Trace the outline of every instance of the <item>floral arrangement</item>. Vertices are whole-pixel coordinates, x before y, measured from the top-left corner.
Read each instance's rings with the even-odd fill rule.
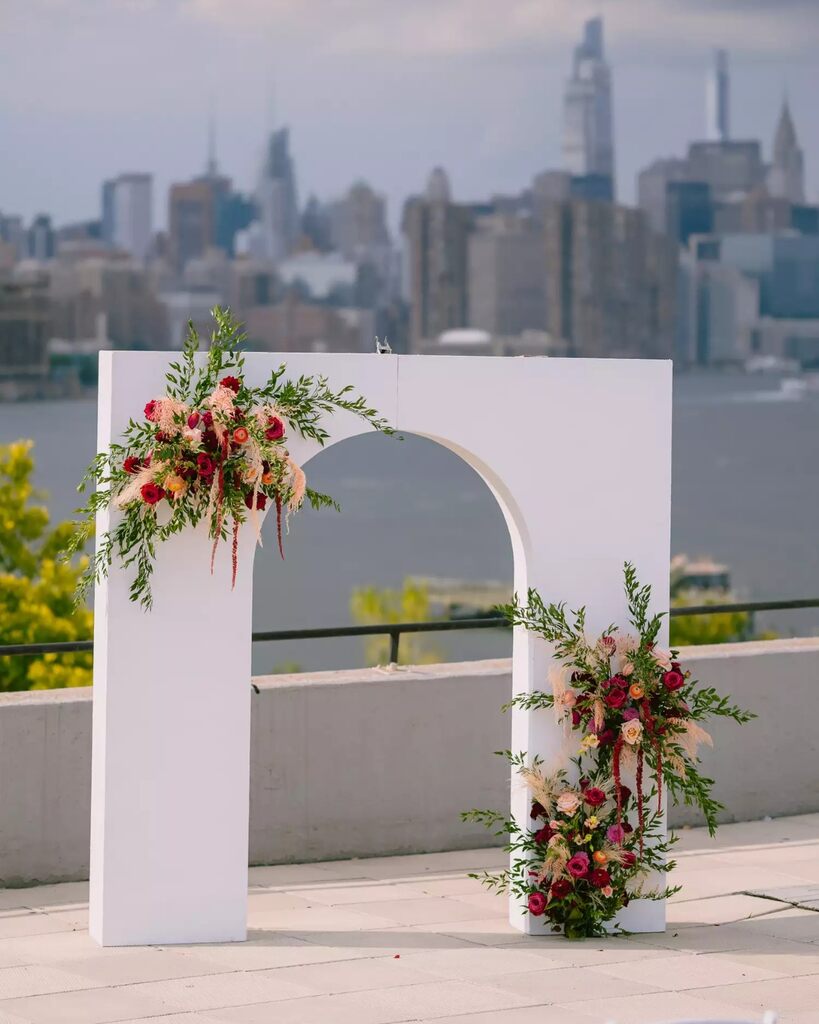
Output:
[[[677,889],[648,889],[648,877],[672,870],[666,856],[675,841],[663,839],[662,805],[664,785],[674,799],[700,807],[712,835],[721,805],[712,797],[713,780],[700,773],[697,749],[713,742],[701,723],[713,716],[728,717],[741,724],[754,717],[709,687],[700,686],[678,661],[678,652],[661,648],[657,642],[663,616],[649,614],[651,588],[639,584],[634,567],[627,563],[623,572],[632,632],[622,634],[614,624],[593,640],[586,636],[584,608],[568,614],[564,604],[545,604],[536,590],[530,590],[525,605],[516,598],[501,609],[511,623],[532,631],[551,644],[555,663],[550,675],[551,690],[518,694],[509,705],[532,710],[551,709],[568,731],[579,734],[577,756],[572,760],[580,782],[570,787],[565,772],[543,775],[538,760],[528,765],[525,756],[503,751],[532,792],[531,825],[526,827],[489,811],[470,811],[464,816],[510,836],[511,868],[504,873],[478,876],[488,886],[510,890],[524,901],[530,914],[546,917],[569,938],[599,935],[631,899],[663,899]]]
[[[122,513],[113,529],[102,536],[95,556],[78,586],[78,599],[109,571],[114,556],[136,571],[130,590],[130,599],[149,609],[152,603],[150,582],[156,545],[205,519],[212,539],[211,572],[219,543],[231,539],[234,586],[238,567],[239,528],[249,519],[258,539],[261,525],[258,513],[270,502],[276,507],[278,546],[283,558],[282,529],[289,515],[309,501],[314,508],[337,506],[333,499],[308,487],[304,471],[289,454],[287,441],[294,433],[323,445],[329,436],[321,423],[322,414],[338,409],[350,411],[387,434],[394,430],[348,386],[334,393],[324,377],[287,378],[282,364],[262,387],[250,387],[244,379],[243,333],[228,311],[213,309],[215,327],[206,361],[197,369],[198,335],[191,323],[181,360],[169,366],[166,393],[147,401],[142,422],[131,421],[121,441],[95,457],[79,488],[95,483],[65,556],[83,548],[93,531],[97,511],[110,505]]]

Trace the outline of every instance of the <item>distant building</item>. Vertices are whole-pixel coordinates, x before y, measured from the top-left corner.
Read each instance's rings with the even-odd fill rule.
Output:
[[[283,128],[271,133],[261,167],[255,195],[257,218],[251,230],[251,252],[258,258],[274,264],[292,252],[299,235],[299,215],[295,171],[289,148],[289,129]]]
[[[328,208],[321,203],[315,195],[310,195],[301,216],[300,231],[302,237],[315,249],[322,252],[329,251],[332,247],[330,218]]]
[[[48,359],[47,346],[50,322],[50,311],[46,278],[38,277],[25,282],[0,283],[0,398],[13,388],[34,386],[48,376]]]
[[[268,351],[359,352],[372,352],[375,332],[375,319],[372,311],[352,308],[339,308],[305,303],[293,294],[289,294],[277,304],[254,307],[244,310],[245,327],[251,347]]]
[[[334,295],[345,295],[349,297],[346,304],[350,306],[357,279],[357,264],[339,252],[322,253],[314,251],[297,253],[280,262],[277,267],[277,274],[282,284],[301,292],[303,298],[319,301],[326,301]]]
[[[671,181],[666,184],[666,220],[664,234],[683,245],[687,245],[689,238],[695,234],[709,234],[713,229],[714,208],[711,199],[710,188],[707,183],[695,181]]]
[[[542,226],[532,219],[505,215],[482,218],[468,240],[468,322],[471,327],[495,336],[514,336],[529,330],[545,330],[547,326],[546,305],[545,240]]]
[[[689,180],[689,168],[687,160],[679,158],[657,159],[638,174],[637,193],[639,206],[646,212],[652,229],[658,233],[665,233],[668,226],[667,200],[668,194],[668,186],[672,183]]]
[[[707,82],[706,137],[709,141],[726,142],[730,137],[730,87],[727,52],[719,48],[714,54],[714,62],[709,74]]]
[[[805,201],[804,178],[804,159],[803,152],[799,145],[794,125],[787,100],[783,104],[776,130],[773,148],[773,159],[768,174],[768,189],[772,197],[785,199],[794,204],[801,204]]]
[[[0,242],[4,245],[10,264],[22,259],[27,255],[27,237],[22,217],[18,215],[3,215],[0,211]]]
[[[405,263],[410,311],[410,346],[413,351],[419,348],[423,340],[434,338],[450,328],[468,326],[468,238],[474,214],[468,207],[452,202],[448,176],[439,166],[429,176],[425,196],[409,199],[405,205],[402,227],[406,242]]]
[[[602,17],[585,22],[582,42],[575,48],[571,75],[564,90],[563,157],[565,169],[574,176],[600,176],[609,180],[609,198],[614,194],[614,150],[611,93],[611,71],[604,54]]]
[[[688,179],[706,183],[710,188],[713,198],[717,201],[730,201],[737,200],[764,183],[766,170],[762,157],[760,142],[752,140],[730,140],[726,141],[704,141],[691,143],[688,152]]]
[[[27,254],[30,259],[42,262],[52,259],[56,251],[56,238],[51,219],[48,215],[40,214],[33,221],[27,232]]]
[[[152,175],[145,173],[127,173],[102,184],[101,234],[102,240],[129,254],[139,261],[144,262],[148,256],[152,240]]]
[[[546,245],[547,310],[550,335],[569,343],[571,354],[586,357],[607,356],[670,357],[674,346],[674,311],[677,287],[677,248],[673,242],[652,232],[644,211],[613,204],[573,200],[550,205],[545,221]]]
[[[374,253],[379,257],[390,242],[386,216],[386,203],[384,197],[376,192],[365,182],[357,182],[350,188],[345,196],[330,203],[327,211],[329,222],[331,246],[353,260],[371,259]]]
[[[172,185],[169,192],[168,224],[169,228],[169,252],[171,263],[177,272],[181,272],[189,261],[202,257],[208,249],[217,245],[220,205],[230,193],[230,182],[227,178],[217,176],[202,178],[186,183]]]

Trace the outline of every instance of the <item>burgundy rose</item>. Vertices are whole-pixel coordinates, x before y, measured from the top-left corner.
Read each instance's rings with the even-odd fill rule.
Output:
[[[122,468],[126,474],[134,474],[142,468],[142,462],[137,456],[129,456],[125,458]]]
[[[535,833],[533,838],[535,842],[543,845],[547,844],[554,834],[554,830],[548,825],[545,825]]]
[[[625,837],[625,832],[621,824],[614,824],[607,827],[606,835],[609,842],[620,845]]]
[[[256,508],[259,510],[265,510],[267,498],[264,493],[258,491],[256,498]],[[245,504],[248,509],[252,509],[253,493],[252,491],[246,493],[244,500]]]
[[[531,809],[530,816],[533,820],[539,817],[545,817],[546,813],[545,808],[538,801],[533,801]]]
[[[149,505],[153,505],[165,497],[165,492],[163,488],[153,483],[145,483],[142,487],[140,492],[143,500]]]
[[[605,695],[605,701],[608,706],[616,709],[622,707],[626,700],[626,692],[619,688],[613,688]]]
[[[268,426],[265,432],[265,436],[267,440],[273,441],[281,439],[285,433],[285,429],[283,421],[278,416],[270,416],[268,419]]]
[[[584,801],[592,807],[597,807],[604,803],[606,799],[606,794],[599,787],[589,787],[583,794]]]
[[[171,436],[162,431],[156,431],[155,436],[156,440],[162,443],[166,443],[171,440]]]
[[[541,916],[545,911],[547,904],[547,899],[541,892],[532,892],[528,898],[528,911],[534,916]]]
[[[200,453],[197,458],[197,467],[199,475],[203,477],[209,477],[213,475],[215,468],[213,460],[207,455],[203,453]]]
[[[628,679],[618,674],[613,677],[612,680],[613,684],[618,687],[625,690],[629,689],[630,683]]]
[[[621,784],[619,788],[620,794],[621,804],[625,804],[631,796],[632,792],[628,786]]]
[[[635,866],[637,862],[636,854],[631,851],[624,851],[621,856],[621,862],[623,867],[627,868],[631,868]]]
[[[572,883],[566,879],[558,879],[552,883],[550,890],[551,897],[554,899],[561,899],[568,895],[573,889]]]
[[[238,393],[241,387],[241,381],[234,376],[228,375],[219,382],[221,386],[234,392],[234,394]]]
[[[631,834],[634,830],[632,825],[626,820],[622,824],[623,829],[626,834]]]
[[[578,852],[566,863],[566,868],[571,875],[576,878],[583,878],[589,873],[589,856],[584,852]]]
[[[578,784],[581,791],[584,792],[590,785],[590,779],[587,777],[581,777]]]
[[[572,724],[575,728],[579,727],[582,721],[581,713],[576,709],[572,709],[571,714]]]
[[[639,718],[639,712],[634,708],[626,708],[622,713],[622,717],[624,721],[630,721]]]
[[[664,673],[662,678],[664,685],[669,692],[675,691],[681,688],[685,682],[685,676],[677,669],[672,669]]]
[[[216,433],[212,430],[206,430],[203,435],[203,443],[207,450],[215,452],[218,449],[219,445],[218,439]]]
[[[199,422],[200,418],[200,412],[194,411],[188,416],[187,423],[188,427],[192,429],[196,427]]]
[[[603,868],[595,868],[588,877],[591,884],[598,888],[603,888],[611,883],[611,878],[607,869]]]
[[[598,734],[598,742],[599,746],[606,746],[615,742],[617,735],[614,730],[609,728],[604,730]]]
[[[205,427],[208,428],[212,427],[213,423],[213,414],[209,411],[205,411],[202,415],[202,421]]]
[[[157,404],[156,400],[151,400],[144,406],[144,415],[149,421],[153,422],[155,418],[157,409]]]

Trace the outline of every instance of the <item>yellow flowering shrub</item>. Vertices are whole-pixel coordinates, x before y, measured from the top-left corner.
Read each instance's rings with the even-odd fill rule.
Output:
[[[60,562],[59,555],[73,529],[69,522],[51,528],[43,494],[34,489],[31,479],[34,468],[31,441],[19,441],[8,445],[0,445],[0,603],[0,645],[80,640],[92,637],[93,613],[87,608],[74,608],[73,596],[79,576],[88,560],[81,560],[75,565]],[[70,653],[0,658],[0,691],[54,688],[91,685],[91,653]]]

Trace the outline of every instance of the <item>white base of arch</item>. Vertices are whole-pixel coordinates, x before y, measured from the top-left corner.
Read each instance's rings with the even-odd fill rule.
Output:
[[[249,528],[242,533],[238,585],[230,591],[228,546],[220,548],[213,577],[209,571],[209,543],[203,529],[173,538],[159,549],[154,579],[155,609],[148,615],[127,600],[130,574],[116,567],[96,592],[91,848],[90,933],[102,945],[160,944],[241,940],[246,936],[250,711],[250,655],[253,543]],[[588,605],[590,631],[625,618],[621,565],[630,559],[657,596],[657,610],[666,610],[669,585],[671,464],[671,363],[659,361],[261,353],[246,357],[247,381],[260,385],[273,368],[286,361],[288,374],[325,374],[335,387],[350,383],[398,429],[432,438],[462,456],[486,481],[502,506],[512,538],[517,592],[536,586],[546,598]],[[100,353],[99,449],[118,440],[130,417],[141,418],[144,402],[164,392],[166,367],[175,353]],[[512,713],[512,749],[538,753],[554,764],[575,751],[548,714]],[[516,629],[513,659],[514,690],[541,688],[547,672],[545,645]],[[635,903],[626,911],[631,931],[663,930],[663,903]],[[337,414],[329,424],[333,443],[363,431],[361,422],[349,414]],[[511,907],[510,920],[519,929],[537,934],[543,923]],[[513,785],[512,812],[522,819],[528,814],[527,794]],[[291,453],[302,464],[319,449],[294,439]],[[100,515],[99,530],[108,528],[108,513]]]

